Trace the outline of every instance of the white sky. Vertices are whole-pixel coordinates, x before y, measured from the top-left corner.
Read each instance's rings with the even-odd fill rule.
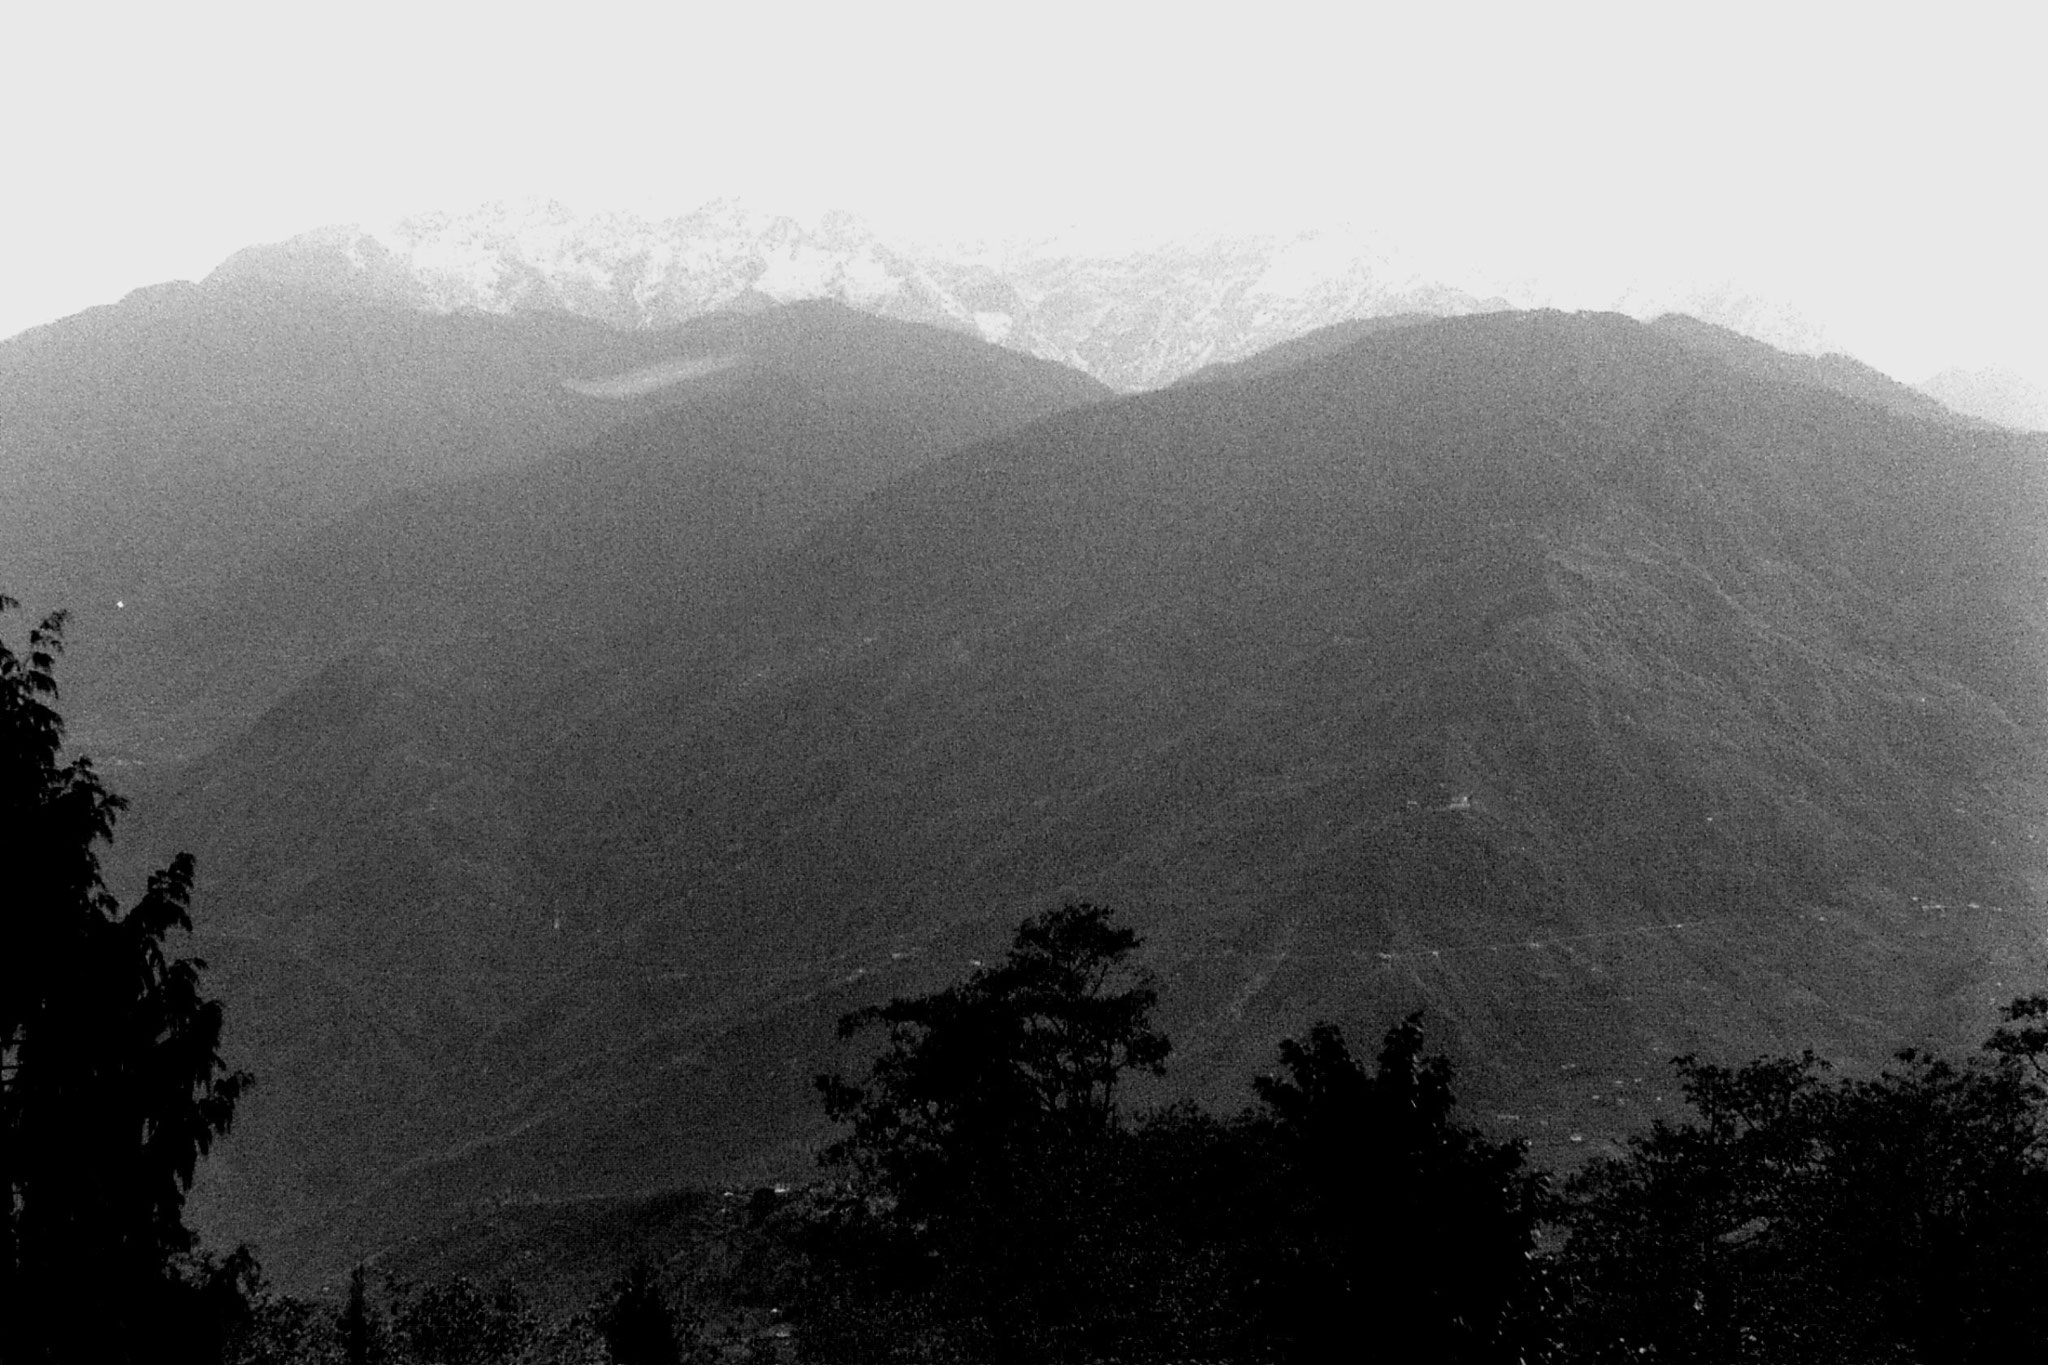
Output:
[[[1082,228],[1098,241],[1200,228],[1360,225],[1382,234],[1454,282],[1517,281],[1565,307],[1720,283],[1793,306],[1849,351],[1908,381],[1949,365],[2003,365],[2048,380],[2048,223],[2048,6],[1705,4],[1333,5],[1065,2],[614,4],[101,4],[73,1],[0,6],[0,336],[168,278],[197,278],[237,248],[321,225],[527,195],[669,213],[733,193],[769,207],[847,206],[888,230],[934,234]]]

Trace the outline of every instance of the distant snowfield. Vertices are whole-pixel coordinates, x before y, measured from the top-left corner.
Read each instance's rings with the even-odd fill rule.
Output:
[[[742,353],[717,356],[678,357],[607,378],[592,380],[563,380],[564,387],[582,395],[605,398],[621,398],[641,395],[669,386],[701,378],[733,368],[745,359]]]

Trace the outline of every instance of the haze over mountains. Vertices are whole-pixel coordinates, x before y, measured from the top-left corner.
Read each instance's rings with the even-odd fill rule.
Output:
[[[1464,286],[1434,274],[1382,242],[1348,231],[1178,238],[1139,248],[1091,251],[1054,241],[934,243],[893,242],[844,212],[798,217],[722,200],[658,222],[622,213],[580,215],[554,202],[493,203],[459,214],[421,215],[374,229],[341,225],[239,253],[216,270],[216,279],[264,279],[433,310],[563,310],[623,327],[665,326],[707,311],[826,297],[869,312],[952,328],[1087,371],[1118,390],[1157,388],[1206,364],[1230,362],[1339,321],[1406,314],[1450,315],[1543,304],[1545,296],[1529,287]],[[1614,306],[1641,318],[1677,310],[1796,351],[1816,354],[1830,348],[1825,332],[1792,310],[1725,285],[1657,289],[1639,284],[1614,297]]]
[[[1920,387],[1953,410],[2022,431],[2048,431],[2048,392],[2013,371],[2003,369],[1973,370],[1951,368],[1926,380]]]
[[[662,327],[711,311],[822,297],[885,316],[947,327],[1084,370],[1118,389],[1153,388],[1209,361],[1233,359],[1340,318],[1410,311],[1458,313],[1503,306],[1423,278],[1353,241],[1307,234],[1292,238],[1218,238],[1115,256],[1088,256],[1050,245],[930,249],[887,243],[862,221],[842,212],[802,220],[722,200],[675,219],[652,221],[624,214],[577,215],[558,204],[492,204],[464,214],[413,217],[378,231],[339,226],[237,254],[215,272],[219,279],[265,279],[436,311],[562,310],[625,327]]]
[[[2048,822],[2048,443],[1969,420],[1848,360],[1794,356],[1696,319],[1504,312],[1371,279],[1281,291],[1266,247],[1159,257],[1119,270],[937,272],[841,223],[842,240],[693,228],[700,255],[563,233],[517,250],[554,263],[522,274],[490,232],[439,225],[402,258],[348,235],[245,254],[202,286],[157,290],[0,344],[0,587],[79,614],[65,700],[81,746],[136,759],[118,855],[140,866],[187,847],[200,859],[200,948],[228,1002],[231,1057],[264,1078],[205,1180],[208,1230],[257,1242],[276,1274],[307,1281],[485,1199],[633,1193],[697,1181],[802,1173],[822,1122],[810,1091],[841,1009],[951,980],[1030,911],[1073,896],[1120,904],[1146,935],[1177,1057],[1160,1092],[1227,1102],[1282,1035],[1329,1016],[1364,1035],[1426,1003],[1490,1113],[1512,1113],[1554,1148],[1614,1137],[1657,1109],[1666,1055],[1813,1046],[1843,1059],[1980,1034],[1990,1005],[2034,984]],[[797,280],[871,308],[776,301]]]
[[[889,360],[841,343],[827,366],[815,354],[839,321],[810,336],[786,318],[706,320],[692,327],[625,333],[565,315],[445,315],[241,280],[231,272],[202,286],[168,286],[18,337],[0,348],[0,575],[39,586],[80,614],[84,669],[119,645],[105,678],[83,682],[80,738],[105,754],[147,759],[194,752],[267,702],[277,686],[360,644],[366,629],[388,641],[405,632],[388,619],[342,621],[361,602],[363,572],[381,574],[380,613],[407,602],[424,631],[503,617],[525,599],[508,584],[488,603],[471,580],[548,571],[531,538],[612,566],[604,580],[583,580],[579,629],[671,586],[672,565],[644,561],[614,535],[621,507],[650,516],[630,465],[607,455],[534,467],[532,459],[641,422],[660,450],[715,449],[721,478],[752,482],[746,521],[706,529],[757,548],[781,522],[849,498],[911,461],[1049,409],[1026,375],[1048,374],[1071,403],[1105,394],[1085,378],[957,339],[922,333]],[[505,479],[440,504],[355,513],[401,491],[499,471]],[[518,526],[460,503],[520,484],[547,524]],[[501,543],[493,566],[441,541],[440,518],[491,526]],[[389,556],[333,558],[320,536],[387,537]],[[673,482],[652,494],[671,508],[687,495]],[[525,623],[533,630],[565,628],[560,615]],[[468,579],[450,591],[451,553]],[[413,515],[410,539],[387,521]],[[958,400],[935,396],[949,381],[962,387]]]
[[[1341,321],[1415,314],[1441,316],[1547,303],[1533,286],[1461,286],[1407,260],[1389,245],[1349,231],[1177,239],[1138,249],[1088,251],[1058,242],[894,243],[845,211],[798,217],[722,200],[662,221],[620,212],[579,214],[556,202],[520,201],[411,217],[378,227],[334,226],[238,253],[216,269],[214,280],[265,280],[429,311],[563,311],[623,328],[664,327],[707,312],[805,299],[832,299],[867,312],[943,326],[1078,368],[1123,391],[1156,388],[1210,364],[1228,363]],[[1678,312],[1797,353],[1818,356],[1838,349],[1822,327],[1792,309],[1726,284],[1683,286],[1635,284],[1603,304],[1643,319]],[[2019,430],[2048,430],[2048,394],[2014,371],[1952,368],[1922,383],[1921,390],[1958,412]]]

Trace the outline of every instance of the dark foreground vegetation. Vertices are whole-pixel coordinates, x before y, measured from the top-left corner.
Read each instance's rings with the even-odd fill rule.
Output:
[[[358,1269],[339,1304],[272,1293],[252,1254],[203,1252],[183,1222],[192,1177],[250,1081],[220,1056],[222,1010],[201,991],[202,962],[167,955],[168,935],[187,928],[193,866],[181,855],[124,912],[102,884],[97,856],[122,805],[83,759],[64,763],[53,670],[64,623],[50,617],[18,656],[0,642],[0,871],[7,892],[0,986],[0,1362],[661,1362],[749,1360],[980,1362],[1539,1361],[2001,1362],[2033,1356],[2048,1337],[2048,996],[2015,1000],[1981,1054],[1959,1060],[1904,1053],[1880,1075],[1836,1076],[1811,1055],[1728,1067],[1677,1059],[1694,1120],[1638,1134],[1625,1153],[1559,1180],[1529,1167],[1521,1141],[1485,1134],[1457,1119],[1449,1063],[1429,1054],[1420,1015],[1392,1026],[1368,1062],[1330,1025],[1285,1042],[1251,1109],[1227,1116],[1184,1105],[1135,1114],[1119,1095],[1126,1077],[1162,1071],[1170,1051],[1132,933],[1101,907],[1074,904],[1024,922],[1006,958],[951,987],[847,1015],[841,1034],[869,1048],[857,1075],[820,1078],[824,1111],[840,1125],[815,1184],[721,1199],[683,1252],[623,1249],[619,1275],[579,1309],[544,1308],[519,1284],[446,1277],[411,1283]]]

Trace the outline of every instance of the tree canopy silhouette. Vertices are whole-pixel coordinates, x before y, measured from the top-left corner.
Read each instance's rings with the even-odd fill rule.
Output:
[[[2044,1093],[2036,1071],[2048,1039],[2039,1025],[2048,1004],[2037,997],[2014,1002],[1983,1056],[1959,1063],[1907,1050],[1877,1076],[1835,1079],[1813,1054],[1725,1067],[1685,1057],[1676,1062],[1697,1122],[1656,1124],[1621,1157],[1593,1164],[1568,1187],[1562,1330],[1575,1359],[1712,1360],[1991,1362],[2029,1356],[2048,1338],[2048,1314],[2037,1288],[2048,1273],[2048,1146],[2043,1140]]]
[[[1326,1023],[1280,1045],[1284,1074],[1257,1078],[1273,1204],[1264,1261],[1270,1341],[1283,1359],[1321,1359],[1326,1346],[1368,1322],[1380,1340],[1413,1344],[1416,1357],[1448,1362],[1511,1361],[1521,1358],[1530,1307],[1535,1230],[1547,1207],[1546,1181],[1527,1169],[1524,1143],[1492,1140],[1456,1121],[1450,1062],[1426,1055],[1419,1013],[1386,1032],[1374,1070],[1361,1066],[1338,1029]]]
[[[1149,1020],[1157,998],[1148,980],[1126,964],[1138,938],[1099,908],[1077,904],[1024,923],[1007,958],[954,987],[857,1011],[841,1020],[842,1036],[881,1024],[889,1031],[862,1084],[821,1077],[829,1114],[852,1127],[825,1157],[850,1176],[856,1199],[839,1204],[829,1223],[853,1277],[852,1312],[819,1324],[811,1339],[859,1359],[1073,1360],[1318,1359],[1369,1322],[1380,1340],[1418,1343],[1432,1360],[1510,1362],[1526,1343],[1536,1225],[1544,1210],[1545,1182],[1526,1170],[1522,1144],[1492,1141],[1454,1121],[1449,1063],[1424,1056],[1417,1018],[1389,1031],[1374,1071],[1363,1068],[1331,1025],[1280,1045],[1283,1074],[1256,1081],[1262,1107],[1227,1121],[1181,1105],[1126,1123],[1118,1107],[1119,1084],[1131,1071],[1162,1071],[1169,1044]]]
[[[249,1077],[227,1069],[219,1053],[222,1006],[200,993],[201,960],[168,958],[164,943],[171,930],[189,930],[193,863],[184,853],[151,877],[140,901],[124,914],[102,880],[98,854],[124,805],[83,757],[64,762],[54,667],[62,648],[65,615],[55,612],[30,631],[25,655],[0,642],[0,931],[0,1197],[0,1329],[5,1361],[165,1359],[184,1352],[172,1324],[188,1324],[220,1267],[188,1259],[195,1245],[182,1214],[197,1162],[228,1125]],[[83,1290],[98,1305],[90,1315],[67,1311]],[[0,595],[0,613],[20,605]]]
[[[610,1359],[617,1365],[683,1365],[684,1353],[678,1338],[675,1311],[657,1281],[651,1263],[644,1256],[636,1260],[627,1274],[615,1281],[596,1318]]]
[[[1125,963],[1139,941],[1132,929],[1112,925],[1109,910],[1080,903],[1025,921],[1006,959],[954,987],[853,1012],[839,1022],[842,1039],[879,1023],[887,1028],[887,1043],[862,1086],[829,1076],[819,1079],[829,1116],[852,1124],[852,1132],[827,1151],[827,1162],[849,1166],[867,1187],[895,1199],[908,1218],[925,1219],[954,1209],[981,1182],[999,1178],[1030,1150],[1095,1142],[1118,1127],[1117,1086],[1127,1070],[1162,1071],[1170,1045],[1148,1019],[1158,997],[1143,973]]]
[[[1119,1162],[1126,1130],[1118,1105],[1119,1084],[1128,1071],[1161,1072],[1170,1044],[1149,1022],[1157,996],[1144,973],[1127,962],[1139,939],[1103,908],[1079,903],[1025,921],[1004,961],[978,970],[959,986],[850,1013],[839,1022],[842,1038],[879,1024],[888,1034],[862,1085],[821,1076],[828,1113],[852,1128],[824,1157],[850,1175],[855,1190],[887,1210],[859,1255],[880,1271],[872,1288],[884,1294],[926,1295],[941,1306],[969,1356],[1056,1359],[1085,1353],[1075,1340],[1100,1321],[1106,1279],[1095,1272],[1116,1259]],[[873,1353],[881,1344],[867,1340],[854,1349]]]

